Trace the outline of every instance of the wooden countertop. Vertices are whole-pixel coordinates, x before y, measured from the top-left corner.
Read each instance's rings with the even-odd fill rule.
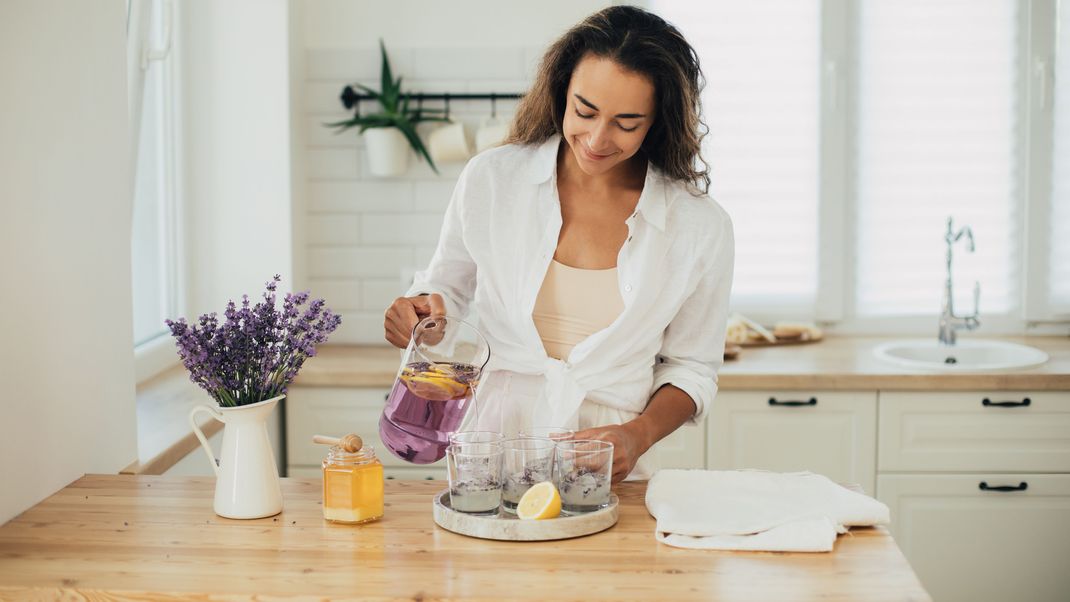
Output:
[[[892,337],[832,337],[813,344],[744,349],[739,359],[726,362],[719,375],[719,387],[724,390],[787,390],[810,389],[836,390],[1070,390],[1070,337],[984,337],[1032,346],[1049,353],[1049,361],[1038,367],[1006,372],[944,373],[913,371],[885,363],[874,356],[873,349],[880,344],[897,339]],[[401,360],[401,351],[391,347],[328,345],[320,349],[317,356],[307,360],[295,383],[299,386],[391,387]]]
[[[730,600],[875,600],[925,600],[929,598],[890,535],[882,528],[856,529],[838,539],[834,552],[823,554],[749,553],[687,550],[661,545],[654,540],[654,521],[644,506],[645,483],[626,483],[614,488],[621,500],[620,520],[611,530],[583,538],[553,542],[498,542],[470,538],[443,530],[432,522],[432,495],[445,487],[443,482],[387,481],[385,519],[359,527],[328,524],[322,518],[319,479],[283,479],[284,512],[276,517],[249,521],[226,520],[212,513],[213,478],[91,475],[81,478],[0,528],[0,598],[157,599],[163,597],[229,599],[312,597],[381,600]]]

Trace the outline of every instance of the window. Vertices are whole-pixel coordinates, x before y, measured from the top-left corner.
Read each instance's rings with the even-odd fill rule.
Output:
[[[138,359],[138,379],[142,380],[176,360],[163,321],[180,313],[179,242],[179,215],[176,188],[175,60],[169,46],[172,30],[170,2],[163,0],[133,1],[129,6],[128,34],[131,66],[131,120],[136,161],[132,229],[133,342]]]
[[[931,333],[940,310],[946,274],[944,233],[950,216],[956,229],[970,225],[977,244],[972,254],[960,240],[954,252],[954,305],[959,314],[973,310],[973,282],[980,283],[980,313],[986,334],[1024,331],[1030,322],[1070,315],[1070,69],[1070,0],[1060,0],[1059,28],[1052,24],[1057,0],[810,0],[702,1],[653,0],[645,4],[678,27],[696,48],[708,83],[702,101],[710,132],[702,151],[711,168],[711,194],[731,214],[736,226],[737,250],[733,308],[761,319],[804,317],[825,320],[843,332]],[[1049,109],[1034,101],[1052,78],[1037,71],[1050,68],[1053,56],[1056,76],[1054,136]]]
[[[818,284],[818,188],[819,94],[820,6],[818,0],[776,0],[760,2],[659,2],[653,9],[677,26],[695,48],[707,83],[702,98],[704,118],[710,133],[703,141],[703,156],[710,166],[710,194],[732,215],[736,242],[736,266],[733,287],[734,307],[813,315]]]
[[[860,1],[857,25],[857,123],[854,140],[856,162],[857,236],[856,306],[858,315],[936,315],[940,310],[946,272],[944,235],[948,216],[953,217],[955,230],[969,224],[976,241],[976,252],[969,254],[962,239],[954,250],[955,306],[958,313],[973,311],[973,282],[979,282],[985,315],[1006,314],[1017,309],[1021,189],[1017,185],[1019,109],[1017,104],[1018,20],[1015,0],[939,0]]]
[[[1050,222],[1050,233],[1051,247],[1049,257],[1049,290],[1048,309],[1052,314],[1070,315],[1070,1],[1064,0],[1059,3],[1057,23],[1055,88],[1054,167],[1052,177],[1052,212]],[[1040,75],[1047,78],[1049,74],[1042,68]]]

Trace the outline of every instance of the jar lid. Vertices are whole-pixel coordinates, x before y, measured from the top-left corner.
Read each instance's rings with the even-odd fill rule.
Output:
[[[362,449],[356,452],[347,452],[340,446],[336,445],[331,447],[327,452],[326,462],[333,464],[341,464],[354,465],[368,463],[377,460],[374,449],[371,445],[365,444]]]

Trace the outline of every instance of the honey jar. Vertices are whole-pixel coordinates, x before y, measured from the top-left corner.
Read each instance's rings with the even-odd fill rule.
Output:
[[[383,466],[376,456],[372,447],[366,445],[357,452],[348,452],[339,445],[332,446],[322,464],[323,470],[323,511],[325,519],[333,522],[357,524],[373,521],[382,517],[384,509],[384,481]]]

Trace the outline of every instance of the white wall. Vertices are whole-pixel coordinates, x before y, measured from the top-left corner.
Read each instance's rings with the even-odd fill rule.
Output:
[[[294,249],[303,288],[307,288],[343,314],[343,322],[331,342],[384,344],[382,311],[405,289],[403,280],[428,263],[436,243],[443,213],[463,164],[439,164],[440,176],[413,155],[409,172],[400,178],[374,178],[368,173],[363,142],[354,129],[338,136],[321,124],[349,117],[337,98],[346,84],[358,82],[379,90],[380,65],[379,38],[384,40],[395,76],[402,76],[405,91],[525,93],[546,46],[570,27],[611,3],[597,0],[558,0],[525,3],[484,0],[456,0],[449,2],[395,1],[294,0],[294,19],[303,24],[295,32],[295,78],[294,135],[299,153],[294,158],[303,175],[295,184],[295,221],[303,241]],[[452,102],[450,115],[464,122],[470,138],[491,108],[489,101]],[[516,101],[497,101],[498,117],[509,119],[515,111]],[[426,142],[430,125],[419,128]],[[365,111],[375,110],[373,102],[361,104]]]
[[[0,346],[0,524],[86,473],[115,473],[137,457],[132,345],[130,229],[132,208],[127,114],[124,1],[68,2],[56,0],[7,0],[0,5],[0,165]]]
[[[181,168],[189,228],[184,239],[189,252],[189,317],[212,311],[222,313],[227,301],[248,293],[254,303],[260,298],[264,283],[277,273],[283,276],[281,291],[294,289],[291,234],[289,8],[285,0],[229,0],[225,2],[193,0],[175,3],[181,20],[180,69],[184,92],[180,120],[185,149]]]

